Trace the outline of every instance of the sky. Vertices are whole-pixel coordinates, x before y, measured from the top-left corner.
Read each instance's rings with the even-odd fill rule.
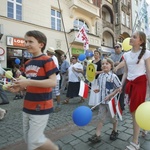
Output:
[[[150,0],[146,0],[146,1],[150,6]]]

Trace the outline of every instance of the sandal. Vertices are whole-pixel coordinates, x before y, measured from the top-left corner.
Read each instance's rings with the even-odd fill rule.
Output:
[[[88,138],[88,142],[89,141],[92,143],[96,143],[101,142],[101,137],[96,135],[96,134],[92,136],[93,137]]]
[[[61,103],[66,104],[70,103],[69,102],[68,100],[65,100]]]
[[[115,141],[118,137],[119,133],[118,135],[118,132],[116,132],[113,130],[110,136],[110,140],[111,140]]]
[[[81,98],[82,99],[78,102],[81,103],[85,102],[85,99]]]
[[[140,144],[136,144],[132,142],[131,141],[129,146],[128,147],[127,145],[125,150],[139,150],[140,148]]]
[[[148,133],[148,131],[144,130],[140,131],[142,132],[142,137],[146,137],[146,136]]]

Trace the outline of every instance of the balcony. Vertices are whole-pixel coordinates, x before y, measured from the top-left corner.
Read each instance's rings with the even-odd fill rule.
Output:
[[[85,15],[92,18],[99,17],[99,8],[94,5],[91,3],[85,0],[70,0],[69,2],[68,0],[68,5],[70,9],[70,17],[73,17],[74,15],[74,11],[76,11],[82,14],[86,14]]]
[[[89,46],[98,47],[102,44],[101,43],[100,37],[97,36],[92,34],[88,33],[88,36],[87,34],[89,41]],[[79,31],[77,30],[72,29],[68,34],[69,43],[71,44],[76,43],[78,43],[80,46],[82,43],[76,40],[76,37]]]
[[[107,28],[105,27],[112,29],[110,30],[114,31],[114,25],[111,23],[105,20],[103,20],[103,28]]]

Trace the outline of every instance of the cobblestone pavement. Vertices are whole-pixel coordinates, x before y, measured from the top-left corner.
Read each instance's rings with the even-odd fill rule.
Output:
[[[88,142],[88,138],[95,133],[95,129],[97,124],[96,117],[97,110],[93,110],[93,116],[92,120],[87,126],[83,127],[79,127],[75,125],[72,121],[72,113],[74,109],[81,105],[83,105],[87,106],[87,101],[81,104],[78,103],[79,99],[80,98],[73,98],[68,105],[62,105],[62,110],[59,112],[50,114],[50,116],[47,127],[45,132],[47,136],[48,137],[57,144],[61,145],[63,149],[64,150],[124,150],[125,148],[129,143],[129,142],[132,138],[132,124],[131,117],[127,110],[124,111],[123,120],[124,121],[119,121],[118,129],[119,133],[118,140],[114,141],[109,140],[109,136],[112,130],[112,124],[108,122],[106,122],[102,130],[102,141],[99,143],[95,144],[91,144]],[[4,108],[8,110],[8,112],[4,120],[0,121],[0,150],[26,150],[26,144],[24,143],[22,129],[22,106],[23,100],[12,100],[14,95],[10,93],[8,93],[10,104],[0,106],[0,107]],[[141,149],[139,150],[150,150],[150,133],[148,133],[148,135],[144,138],[140,136]],[[61,95],[61,100],[64,100],[64,95]]]

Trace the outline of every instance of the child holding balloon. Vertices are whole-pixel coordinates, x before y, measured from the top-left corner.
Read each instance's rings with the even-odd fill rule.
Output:
[[[126,148],[126,150],[139,150],[140,148],[140,144],[138,140],[139,135],[140,131],[140,128],[136,121],[135,117],[135,113],[139,105],[145,102],[146,91],[147,83],[147,78],[150,87],[150,51],[146,50],[146,36],[144,32],[140,31],[136,31],[131,37],[130,42],[130,44],[132,47],[131,51],[127,52],[123,55],[125,64],[124,67],[124,74],[122,79],[122,83],[123,85],[126,81],[125,97],[127,102],[128,102],[131,115],[132,115],[133,123],[133,138],[129,145]]]
[[[102,69],[103,73],[101,73],[98,77],[98,85],[99,89],[95,89],[94,91],[95,93],[99,93],[100,95],[99,104],[100,102],[99,108],[98,119],[99,117],[99,122],[96,129],[96,134],[89,138],[89,141],[93,143],[96,143],[101,141],[100,137],[103,124],[106,118],[107,117],[111,118],[113,125],[113,130],[110,136],[111,141],[112,140],[116,140],[118,136],[117,127],[117,120],[116,116],[113,118],[112,118],[110,113],[108,104],[109,100],[115,96],[120,89],[121,85],[121,83],[117,75],[112,72],[114,66],[114,62],[109,58],[107,58],[102,60]]]
[[[54,62],[50,57],[43,54],[43,52],[46,46],[47,40],[46,36],[41,32],[36,30],[32,30],[34,31],[28,31],[25,35],[25,46],[27,49],[29,53],[33,54],[33,57],[25,63],[25,71],[26,79],[20,79],[14,82],[12,86],[8,87],[8,90],[14,93],[26,89],[26,93],[24,101],[23,112],[23,130],[25,142],[26,142],[28,147],[27,149],[30,150],[40,149],[41,150],[61,150],[61,148],[55,144],[49,139],[45,137],[44,133],[44,129],[45,129],[49,118],[49,114],[54,111],[53,110],[52,90],[53,89],[51,88],[56,86],[56,75],[58,72],[58,70]]]

